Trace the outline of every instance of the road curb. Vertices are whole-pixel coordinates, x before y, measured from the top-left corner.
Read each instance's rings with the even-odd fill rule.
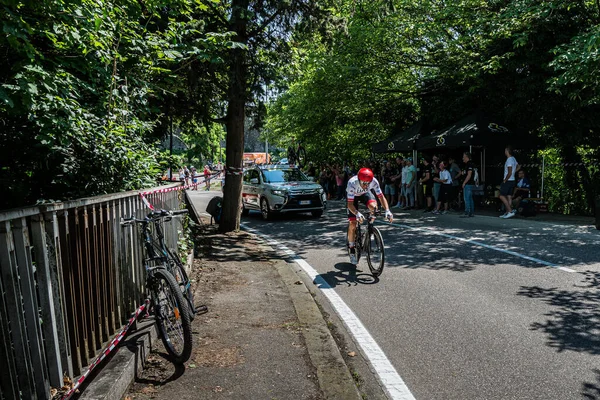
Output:
[[[153,342],[157,338],[154,319],[152,319],[138,323],[136,331],[129,334],[116,353],[104,367],[103,366],[95,378],[90,377],[91,381],[81,394],[78,400],[110,400],[121,399],[126,393],[130,385],[141,370],[142,370],[147,358],[151,351],[151,346]]]
[[[275,266],[290,294],[301,326],[305,328],[302,332],[310,358],[317,371],[317,376],[320,388],[326,399],[332,399],[349,400],[362,398],[356,386],[349,369],[341,354],[338,346],[332,335],[320,310],[300,276],[284,261],[277,261]]]

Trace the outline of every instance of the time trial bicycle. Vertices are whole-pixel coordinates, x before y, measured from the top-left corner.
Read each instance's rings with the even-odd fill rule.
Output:
[[[358,263],[363,253],[365,254],[369,268],[373,277],[379,277],[384,269],[385,257],[384,244],[382,236],[378,228],[374,224],[376,217],[382,213],[378,208],[375,212],[369,214],[366,219],[367,221],[366,233],[362,231],[360,221],[358,221],[355,237],[355,255]],[[350,257],[350,249],[347,243],[348,254]]]

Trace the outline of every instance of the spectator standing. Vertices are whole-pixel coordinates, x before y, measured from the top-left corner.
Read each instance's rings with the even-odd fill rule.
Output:
[[[336,200],[342,200],[344,196],[344,190],[345,188],[344,183],[344,179],[345,175],[344,170],[338,165],[340,164],[335,164],[334,167],[333,172],[334,172],[337,189],[336,192]]]
[[[433,214],[446,214],[448,210],[448,206],[449,198],[452,187],[452,180],[451,176],[450,171],[446,169],[446,164],[444,161],[440,161],[438,165],[439,167],[439,178],[434,178],[434,181],[440,183],[440,192],[439,197],[436,208],[433,212]],[[442,202],[444,205],[444,211],[440,211]]]
[[[415,185],[417,173],[415,166],[414,168],[412,157],[405,158],[406,168],[406,175],[405,198],[405,209],[411,209],[415,207]]]
[[[441,189],[441,183],[435,180],[435,178],[439,178],[439,159],[437,155],[432,156],[433,178],[433,195],[435,203],[436,204],[437,204],[439,197],[440,187]]]
[[[344,162],[343,166],[344,178],[344,182],[343,187],[344,185],[343,193],[343,197],[346,198],[346,192],[345,188],[347,187],[348,180],[350,179],[350,175],[351,171],[348,162]]]
[[[393,178],[394,178],[396,174],[392,167],[392,165],[390,162],[386,162],[383,171],[384,195],[389,204],[393,204],[392,200],[393,201],[396,195],[396,188],[395,183]]]
[[[420,209],[424,207],[425,201],[422,189],[420,183],[419,183],[423,175],[424,166],[423,165],[423,158],[421,158],[418,166],[413,163],[415,166],[416,170],[415,193],[415,209]]]
[[[402,206],[401,199],[402,184],[401,179],[401,172],[404,165],[404,160],[401,156],[396,157],[394,169],[395,171],[395,175],[393,178],[396,188],[397,199],[392,199],[392,203],[394,208],[398,208]]]
[[[450,193],[449,203],[458,199],[459,189],[460,181],[459,183],[459,178],[462,172],[456,161],[454,157],[449,157],[449,167],[448,169],[450,173],[452,180],[452,189]]]
[[[179,171],[179,179],[180,181],[185,183],[186,178],[185,174],[185,170],[184,168],[180,168]]]
[[[190,173],[193,185],[192,190],[197,190],[197,183],[198,181],[197,172],[196,168],[192,166],[190,169]]]
[[[205,165],[203,173],[205,181],[206,186],[205,190],[208,191],[210,190],[211,180],[211,171],[208,165]]]
[[[316,171],[315,167],[312,162],[309,162],[307,172],[307,176],[312,178],[315,179],[316,179]]]
[[[506,210],[505,214],[501,215],[500,218],[511,218],[515,216],[516,212],[512,207],[512,197],[516,184],[515,175],[518,165],[517,161],[513,155],[513,150],[511,146],[507,146],[505,149],[505,155],[507,159],[504,166],[504,177],[500,189],[500,199],[504,205]]]
[[[463,155],[463,161],[465,165],[465,168],[461,175],[465,177],[462,184],[462,187],[465,205],[465,213],[460,218],[470,217],[474,217],[474,211],[473,190],[475,183],[475,167],[472,161],[472,156],[470,152],[465,152]]]
[[[189,170],[187,166],[184,167],[185,179],[185,186],[190,185],[191,181],[191,177],[190,168]]]
[[[321,170],[319,176],[319,182],[323,189],[327,197],[328,200],[329,198],[329,187],[328,189],[329,181],[329,175],[327,169],[325,165],[321,165]]]
[[[432,187],[433,189],[433,167],[430,160],[428,158],[424,158],[423,161],[422,176],[419,182],[420,187],[422,187],[424,197],[426,198],[426,207],[424,211],[425,213],[433,210]]]
[[[329,195],[329,199],[333,200],[336,196],[337,190],[337,185],[335,173],[335,164],[332,168],[332,166],[328,164],[327,166],[328,172],[328,179]]]

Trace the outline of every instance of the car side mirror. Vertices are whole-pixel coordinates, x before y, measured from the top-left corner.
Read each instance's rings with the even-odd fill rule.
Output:
[[[259,182],[258,178],[251,178],[250,181],[251,184],[258,184]]]

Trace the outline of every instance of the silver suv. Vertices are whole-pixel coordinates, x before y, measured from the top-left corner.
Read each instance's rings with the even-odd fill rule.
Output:
[[[246,170],[243,175],[242,200],[242,215],[247,216],[250,210],[261,210],[263,219],[268,220],[276,213],[297,212],[311,212],[314,217],[320,217],[326,207],[326,195],[320,185],[310,180],[300,169],[286,165],[270,165],[262,167],[252,167]]]

